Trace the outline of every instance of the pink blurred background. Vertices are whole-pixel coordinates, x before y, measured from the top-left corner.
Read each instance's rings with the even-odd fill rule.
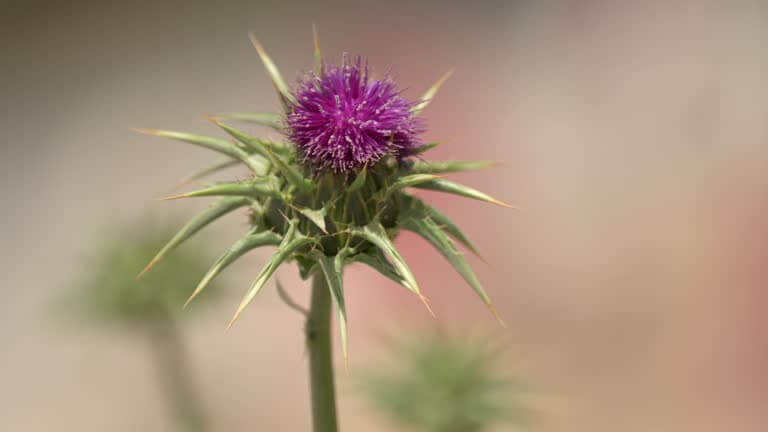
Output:
[[[768,226],[768,9],[763,1],[649,1],[335,2],[141,2],[5,1],[0,19],[4,143],[0,150],[4,287],[0,291],[0,431],[156,431],[170,429],[167,410],[156,390],[144,347],[136,335],[71,329],[51,313],[51,299],[70,287],[102,226],[141,219],[144,214],[188,216],[206,202],[157,202],[178,180],[212,159],[206,151],[131,133],[131,126],[216,133],[201,115],[208,112],[277,110],[276,97],[245,34],[253,29],[289,79],[311,67],[311,23],[318,24],[324,54],[337,59],[343,51],[367,56],[377,72],[391,70],[413,99],[452,66],[456,72],[424,114],[430,126],[425,138],[443,142],[430,157],[500,160],[500,167],[456,177],[521,209],[513,211],[438,195],[424,195],[454,217],[479,245],[488,263],[469,257],[509,327],[499,328],[481,303],[434,250],[413,235],[403,234],[398,243],[436,307],[436,324],[412,296],[367,270],[352,267],[347,274],[351,353],[350,374],[339,373],[341,425],[345,431],[394,431],[363,404],[354,384],[355,369],[377,364],[382,336],[440,327],[491,339],[506,346],[505,370],[525,377],[537,391],[531,401],[538,411],[536,431],[763,431],[768,429],[768,335],[764,315]],[[185,329],[189,348],[215,430],[309,430],[301,318],[283,306],[272,289],[266,290],[231,331],[223,330],[236,302],[265,257],[262,252],[232,267],[227,299]],[[245,230],[245,218],[233,217],[212,227],[211,251],[220,251]],[[279,276],[303,302],[307,295],[293,268],[285,267]]]

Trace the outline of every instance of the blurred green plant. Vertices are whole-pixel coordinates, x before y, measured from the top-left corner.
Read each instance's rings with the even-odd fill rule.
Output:
[[[104,236],[100,243],[93,246],[91,260],[85,266],[85,271],[74,296],[67,300],[71,310],[75,310],[78,316],[91,326],[103,325],[139,330],[149,343],[153,362],[158,374],[158,379],[177,419],[180,431],[201,432],[209,430],[202,406],[194,389],[181,334],[179,321],[184,303],[194,285],[207,270],[209,262],[199,246],[182,250],[168,257],[166,264],[140,280],[135,276],[174,232],[149,220],[136,225],[120,229],[110,235]]]
[[[495,369],[499,353],[490,350],[484,345],[436,334],[397,345],[393,357],[396,362],[394,369],[380,367],[366,371],[363,377],[364,393],[373,407],[401,426],[427,432],[481,432],[501,423],[523,427],[528,424],[530,414],[522,399],[525,387],[521,381],[504,377]]]

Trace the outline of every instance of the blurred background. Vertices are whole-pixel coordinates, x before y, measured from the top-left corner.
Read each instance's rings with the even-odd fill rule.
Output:
[[[529,400],[536,412],[532,431],[764,431],[768,426],[768,334],[765,317],[768,246],[768,5],[763,1],[425,1],[293,2],[271,1],[87,1],[3,0],[0,4],[1,94],[2,107],[0,265],[0,431],[166,431],[174,422],[152,375],[152,354],[134,331],[73,326],[59,314],[55,301],[95,270],[89,267],[111,228],[145,220],[180,221],[206,206],[206,201],[158,202],[180,179],[214,159],[208,151],[133,133],[131,127],[164,128],[211,134],[215,129],[201,117],[209,112],[278,110],[277,98],[246,35],[252,29],[290,80],[312,66],[311,24],[317,23],[324,55],[336,59],[345,51],[366,56],[377,73],[391,71],[413,99],[452,66],[456,72],[424,114],[429,126],[425,139],[443,142],[429,157],[499,160],[499,168],[460,175],[460,180],[521,208],[514,211],[434,194],[423,193],[460,224],[480,247],[488,263],[469,257],[508,325],[502,329],[436,251],[408,232],[397,243],[434,304],[439,321],[433,322],[416,299],[376,274],[355,266],[346,271],[351,356],[348,374],[338,360],[341,427],[347,431],[398,431],[365,403],[356,382],[357,370],[386,367],[386,340],[437,328],[504,347],[499,366],[507,373],[522,376],[535,391]],[[217,301],[181,327],[193,375],[212,430],[309,430],[309,408],[301,316],[283,306],[271,284],[229,332],[224,326],[266,255],[255,253],[231,267]],[[214,224],[203,245],[214,258],[246,229],[245,214]],[[278,275],[293,296],[306,303],[308,289],[287,266]]]

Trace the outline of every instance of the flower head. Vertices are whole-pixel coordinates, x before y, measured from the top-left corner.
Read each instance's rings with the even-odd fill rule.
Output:
[[[312,74],[300,84],[295,94],[296,101],[287,116],[289,135],[305,164],[319,170],[331,170],[339,172],[354,170],[373,163],[387,155],[403,156],[418,143],[417,135],[422,129],[412,112],[413,104],[401,96],[390,77],[379,80],[371,78],[359,57],[352,62],[344,55],[341,65],[324,65],[320,75]]]
[[[475,253],[477,249],[450,218],[410,192],[410,188],[433,190],[505,206],[502,202],[473,188],[441,178],[441,174],[478,169],[490,165],[485,161],[437,161],[413,160],[401,164],[403,158],[421,155],[437,144],[419,145],[418,134],[423,130],[418,116],[430,102],[450,73],[444,75],[414,103],[403,98],[390,78],[372,79],[359,57],[351,61],[345,55],[340,65],[325,65],[315,39],[315,74],[310,74],[293,92],[260,43],[251,34],[251,39],[277,92],[284,113],[230,113],[211,118],[231,139],[164,130],[139,130],[144,133],[179,140],[210,149],[242,163],[252,171],[253,179],[216,184],[169,198],[221,197],[220,201],[204,211],[182,228],[146,267],[144,274],[166,254],[212,222],[240,208],[249,208],[251,229],[217,260],[192,293],[190,300],[200,294],[217,275],[249,250],[264,246],[277,246],[278,250],[263,269],[238,307],[232,321],[246,308],[284,262],[296,260],[302,278],[323,277],[331,287],[338,311],[342,348],[346,355],[346,315],[344,303],[342,270],[346,265],[356,262],[365,264],[414,293],[429,308],[428,303],[408,265],[393,243],[399,231],[407,230],[422,236],[445,257],[493,312],[490,299],[463,255],[457,251],[456,241]],[[254,123],[287,133],[290,142],[278,142],[250,135],[219,120],[223,118]],[[192,176],[196,179],[230,166],[227,160]]]

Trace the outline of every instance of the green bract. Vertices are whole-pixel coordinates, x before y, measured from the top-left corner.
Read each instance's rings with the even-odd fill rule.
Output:
[[[144,133],[183,141],[218,152],[227,158],[189,178],[196,179],[237,163],[250,168],[253,177],[245,181],[221,183],[170,198],[219,197],[218,201],[184,227],[148,265],[146,271],[165,255],[209,223],[239,208],[249,208],[252,229],[223,254],[193,292],[192,298],[202,292],[220,271],[251,249],[266,245],[277,246],[277,251],[258,275],[235,313],[234,320],[260,291],[281,264],[296,260],[303,279],[318,273],[325,278],[338,312],[343,349],[346,357],[346,320],[342,272],[347,263],[361,262],[400,284],[427,303],[409,267],[392,242],[401,229],[410,230],[422,236],[443,254],[490,308],[490,300],[462,254],[455,245],[455,240],[475,253],[475,247],[449,218],[408,192],[409,188],[430,189],[505,206],[499,201],[472,188],[443,179],[438,174],[477,169],[490,165],[482,161],[450,161],[430,162],[384,157],[375,164],[351,173],[319,172],[302,165],[292,142],[279,142],[252,136],[223,121],[228,120],[246,121],[284,131],[283,115],[267,113],[229,113],[210,119],[225,132],[223,138],[160,130],[139,130]],[[251,36],[286,112],[290,112],[294,97],[275,65],[258,42]],[[426,107],[447,75],[427,91],[413,111],[417,114]],[[437,144],[428,144],[415,150],[419,155]],[[315,54],[316,64],[323,63],[316,43]]]

